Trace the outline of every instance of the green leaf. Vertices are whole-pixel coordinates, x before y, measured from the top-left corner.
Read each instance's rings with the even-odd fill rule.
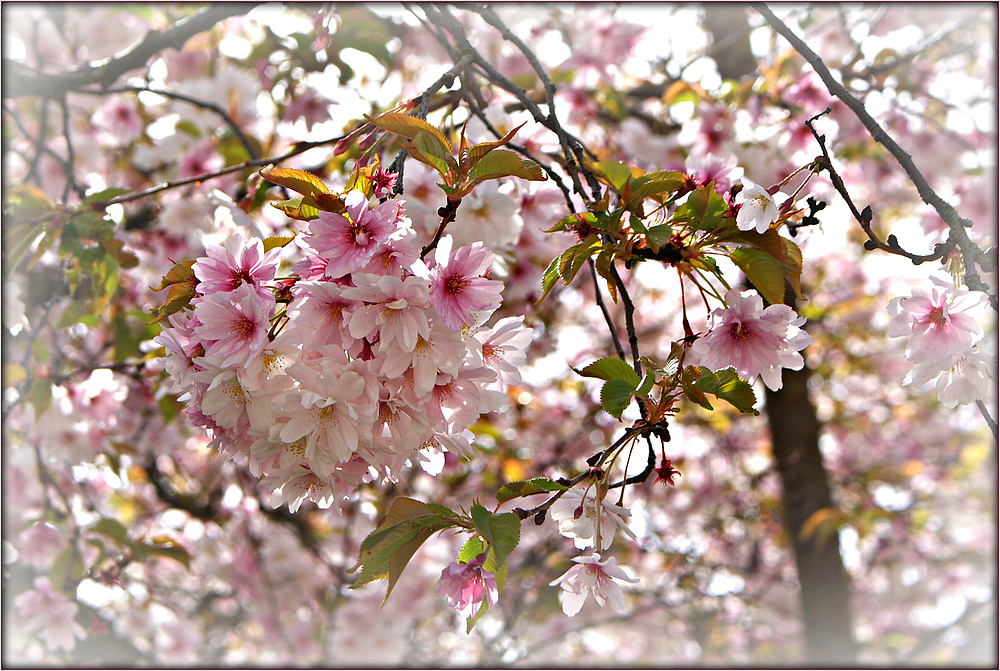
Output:
[[[566,490],[567,487],[548,478],[542,477],[537,477],[529,480],[521,481],[516,481],[504,484],[496,493],[497,504],[501,504],[512,499],[535,494]]]
[[[494,560],[499,563],[503,563],[508,555],[515,549],[520,539],[520,520],[514,512],[500,513],[491,513],[481,504],[475,503],[471,510],[471,516],[477,530],[490,546],[495,555]]]
[[[112,518],[102,517],[90,528],[90,531],[106,536],[117,542],[119,545],[128,546],[129,542],[127,530],[123,523],[118,520]]]
[[[511,150],[498,148],[491,151],[480,159],[469,173],[469,180],[476,182],[508,176],[517,177],[531,181],[541,181],[546,179],[539,164],[532,160],[525,158]]]
[[[645,235],[646,242],[654,254],[658,252],[660,247],[668,243],[672,236],[673,232],[672,226],[668,223],[652,226],[647,231]]]
[[[470,167],[475,167],[478,162],[485,156],[495,149],[507,144],[514,136],[527,122],[524,122],[506,133],[503,137],[496,141],[478,143],[468,148],[467,153]]]
[[[377,127],[413,140],[422,132],[429,134],[440,150],[439,155],[446,153],[451,153],[451,145],[439,130],[425,121],[417,117],[400,113],[388,112],[373,118],[366,116],[365,118]]]
[[[636,384],[631,384],[625,380],[615,379],[610,379],[602,386],[600,397],[602,406],[608,413],[620,420],[622,414],[632,401],[633,394],[636,389]]]
[[[81,206],[87,206],[96,203],[100,203],[128,193],[130,190],[126,188],[119,188],[107,188],[89,195],[84,198],[81,202]]]
[[[727,219],[735,228],[735,219],[727,215],[728,207],[724,198],[715,191],[711,183],[691,192],[686,201],[675,210],[671,221],[685,223],[697,230],[710,230],[721,227]]]
[[[323,193],[330,193],[329,187],[316,176],[306,171],[290,168],[261,169],[259,173],[263,178],[272,183],[292,190],[305,196],[312,196]]]
[[[559,274],[563,279],[564,286],[568,286],[570,282],[574,279],[582,266],[592,254],[592,248],[598,241],[597,235],[592,235],[582,242],[572,246],[564,251],[559,258]]]
[[[555,285],[559,277],[559,271],[560,261],[562,254],[555,257],[548,265],[542,275],[542,294],[535,303],[536,305],[542,302]]]
[[[640,384],[640,378],[631,365],[616,357],[605,357],[594,362],[576,372],[586,377],[593,377],[608,381],[613,380],[620,380],[629,383],[633,390]]]
[[[656,377],[654,373],[648,372],[644,377],[642,382],[635,392],[636,396],[645,396],[649,394],[655,382]]]
[[[263,248],[265,253],[276,248],[282,248],[294,240],[295,236],[269,236],[263,240]]]
[[[586,167],[590,170],[602,181],[612,187],[616,192],[621,193],[628,182],[633,176],[633,169],[614,159],[605,159],[598,162],[588,161],[585,162]],[[641,175],[642,171],[635,169],[635,172]]]
[[[296,198],[288,200],[273,202],[270,204],[283,212],[290,218],[301,221],[310,221],[318,217],[319,209],[311,204],[306,203],[306,199],[302,198]]]
[[[782,237],[781,239],[785,247],[786,254],[784,260],[779,259],[778,262],[783,274],[784,278],[791,287],[798,299],[803,300],[807,300],[801,293],[801,276],[803,264],[802,253],[800,249],[795,243],[788,239]]]
[[[741,247],[732,250],[730,257],[764,298],[771,304],[782,304],[784,299],[785,278],[781,266],[772,256],[763,250],[747,247]]]
[[[141,561],[153,556],[165,557],[178,562],[190,570],[190,564],[191,556],[184,548],[180,546],[172,539],[163,535],[152,538],[150,543],[138,543],[133,546],[135,557]]]
[[[686,176],[679,171],[666,170],[652,172],[632,178],[632,189],[631,198],[640,199],[678,191],[686,182]]]
[[[595,260],[595,269],[599,276],[605,279],[608,290],[613,302],[617,303],[617,287],[612,274],[612,268],[614,257],[614,248],[610,246],[605,246],[598,255]]]
[[[693,385],[694,388],[713,395],[728,402],[741,412],[745,413],[760,414],[753,406],[757,400],[750,384],[738,376],[734,368],[730,367],[723,370],[714,372],[700,365],[697,369],[699,376]],[[684,369],[686,374],[688,369]]]
[[[416,160],[429,166],[439,173],[444,178],[449,174],[449,166],[446,158],[451,153],[439,143],[437,137],[427,132],[420,131],[406,148],[409,154]]]
[[[435,532],[457,526],[467,526],[457,514],[442,506],[434,506],[410,498],[402,497],[394,500],[381,524],[360,544],[358,563],[350,571],[362,569],[351,588],[356,588],[376,580],[385,579],[389,582],[382,605],[384,605],[409,560],[419,547]]]
[[[457,563],[467,563],[476,557],[487,549],[486,542],[477,534],[468,539],[463,545],[458,554],[457,559]]]

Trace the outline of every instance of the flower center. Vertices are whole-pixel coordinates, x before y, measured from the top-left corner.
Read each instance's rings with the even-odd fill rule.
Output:
[[[944,306],[935,306],[928,314],[927,318],[929,323],[937,327],[943,326],[947,324],[949,320],[944,308]]]
[[[750,329],[745,327],[742,323],[737,321],[732,324],[730,334],[733,341],[746,341],[749,337],[750,333]]]
[[[452,295],[460,293],[468,284],[468,280],[458,276],[450,276],[445,283],[445,292]]]

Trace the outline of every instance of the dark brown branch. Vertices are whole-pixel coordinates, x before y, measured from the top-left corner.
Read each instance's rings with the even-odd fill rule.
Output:
[[[238,3],[213,3],[199,13],[179,21],[165,30],[149,31],[140,42],[129,50],[100,61],[96,61],[55,73],[49,73],[31,69],[4,58],[3,67],[5,77],[3,97],[8,98],[30,95],[59,99],[68,92],[95,85],[106,87],[111,85],[125,73],[145,66],[152,57],[167,48],[179,48],[191,37],[214,26],[219,21],[230,16],[246,13],[253,5]]]
[[[830,93],[840,99],[850,108],[876,141],[886,147],[907,174],[923,201],[934,208],[951,231],[950,238],[962,253],[965,269],[964,281],[970,289],[986,292],[994,309],[998,307],[996,295],[989,294],[988,287],[979,275],[975,264],[984,262],[985,253],[969,239],[966,229],[972,222],[960,216],[954,208],[934,191],[913,162],[912,157],[900,147],[866,111],[862,102],[849,93],[833,76],[820,57],[762,3],[752,3],[752,7],[761,14],[777,33],[784,37],[792,46],[813,68],[824,82]]]

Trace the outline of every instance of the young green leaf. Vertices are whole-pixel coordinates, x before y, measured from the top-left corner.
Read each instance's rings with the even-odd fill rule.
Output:
[[[513,176],[532,181],[542,181],[546,179],[539,164],[532,160],[523,157],[512,150],[504,149],[494,149],[479,160],[469,173],[469,180],[475,182],[508,176]]]
[[[750,384],[738,376],[734,368],[730,367],[723,370],[714,372],[700,365],[697,369],[699,376],[693,383],[693,388],[713,395],[728,402],[741,412],[759,415],[758,411],[753,407],[756,401],[756,397]],[[695,367],[688,367],[684,371],[686,375],[688,370]]]
[[[520,520],[514,512],[502,513],[490,513],[483,505],[476,503],[471,510],[471,516],[477,530],[490,546],[495,554],[495,560],[502,564],[517,545],[520,539]]]
[[[645,236],[645,241],[654,254],[658,252],[660,247],[668,243],[672,236],[673,232],[672,226],[668,223],[664,223],[652,227],[647,230]]]
[[[512,499],[535,494],[566,490],[568,488],[546,477],[537,477],[529,480],[509,482],[505,484],[497,491],[496,495],[497,503],[501,504]]]
[[[429,134],[440,151],[436,154],[452,153],[450,144],[441,132],[436,128],[418,117],[400,113],[388,112],[373,118],[366,116],[365,118],[377,127],[413,140],[422,132]]]
[[[624,411],[630,404],[637,386],[621,379],[612,379],[605,382],[602,387],[600,397],[602,407],[610,414],[619,419]]]
[[[771,304],[782,304],[784,297],[785,281],[781,266],[771,255],[762,250],[748,247],[741,247],[732,250],[730,257],[764,298]]]
[[[266,180],[276,185],[284,187],[306,196],[330,192],[329,188],[316,176],[306,171],[290,168],[266,168],[259,171],[260,175]]]
[[[631,365],[616,357],[605,357],[590,364],[577,372],[581,375],[606,380],[620,380],[629,383],[633,391],[640,383],[640,378]]]

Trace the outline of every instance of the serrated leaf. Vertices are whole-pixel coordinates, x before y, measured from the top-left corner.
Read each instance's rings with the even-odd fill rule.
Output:
[[[469,180],[476,182],[508,176],[517,177],[531,181],[542,181],[546,179],[539,164],[532,160],[525,158],[511,150],[497,148],[482,157],[469,173]]]
[[[272,202],[271,206],[282,211],[289,218],[301,221],[310,221],[317,218],[320,210],[315,206],[306,202],[306,198],[297,198],[282,201]]]
[[[602,387],[600,397],[602,406],[608,413],[620,420],[622,414],[631,402],[636,386],[624,380],[616,379],[610,379]]]
[[[537,477],[529,480],[509,482],[505,484],[497,491],[496,496],[497,503],[501,504],[512,499],[535,494],[566,490],[568,488],[546,477]]]
[[[647,244],[654,253],[658,252],[660,247],[668,243],[674,233],[672,227],[669,223],[659,224],[648,229],[645,235],[645,240]]]
[[[672,221],[685,223],[697,230],[711,230],[722,226],[727,219],[735,228],[735,219],[727,216],[728,207],[724,198],[715,191],[711,183],[691,192],[686,201],[675,210]]]
[[[636,200],[678,191],[686,182],[686,176],[678,171],[665,170],[651,172],[632,178],[632,188],[631,197]]]
[[[559,254],[551,261],[543,272],[541,282],[542,294],[535,303],[536,305],[542,302],[555,285],[559,278],[559,270],[561,254]]]
[[[291,168],[260,169],[259,174],[266,180],[272,183],[292,190],[305,196],[312,196],[323,193],[330,193],[329,189],[324,182],[314,175],[302,170]]]
[[[597,235],[592,235],[582,242],[572,246],[564,251],[559,258],[559,274],[563,279],[564,286],[568,286],[576,276],[582,266],[591,255],[591,247],[597,240]]]
[[[263,240],[263,248],[265,253],[276,248],[282,248],[291,242],[296,237],[293,235],[291,236],[269,236]]]
[[[451,145],[439,130],[425,121],[417,117],[400,113],[388,112],[373,118],[366,115],[365,118],[377,127],[413,140],[422,132],[429,134],[440,149],[439,155],[452,152]]]
[[[435,170],[445,179],[449,175],[450,169],[447,159],[450,155],[447,150],[443,149],[435,137],[429,133],[421,131],[417,133],[414,139],[408,144],[406,148],[411,157],[418,161],[427,165]]]
[[[640,377],[630,365],[621,359],[614,357],[605,357],[590,364],[577,372],[586,377],[593,377],[608,381],[613,380],[620,380],[629,383],[633,390],[640,384]]]
[[[739,377],[734,368],[730,367],[719,371],[712,371],[700,365],[697,369],[700,375],[693,385],[697,389],[713,395],[728,402],[742,412],[757,415],[760,413],[753,407],[756,401],[752,387],[748,382]]]
[[[642,382],[634,393],[638,396],[645,396],[649,394],[655,382],[656,377],[654,373],[649,372],[644,377]]]
[[[782,237],[781,239],[785,248],[785,256],[784,260],[777,260],[780,266],[785,279],[791,287],[797,298],[801,300],[807,300],[801,293],[801,276],[803,264],[801,249],[795,243],[788,239]]]
[[[456,561],[459,563],[467,563],[485,551],[487,546],[484,540],[477,534],[468,539],[463,545],[458,554]]]
[[[385,579],[389,582],[382,604],[384,605],[409,560],[419,547],[435,532],[457,526],[464,526],[457,514],[442,506],[435,506],[402,496],[393,501],[382,523],[361,542],[358,561],[351,571],[362,569],[351,588],[356,588],[379,579]]]
[[[585,161],[586,167],[598,177],[603,182],[619,193],[623,191],[625,186],[633,175],[637,176],[644,173],[638,168],[631,168],[616,160],[612,159],[605,159],[598,162],[594,162],[589,160]]]
[[[160,284],[156,287],[149,287],[154,292],[158,292],[174,284],[189,282],[194,276],[193,270],[194,260],[186,261],[175,263],[161,279]]]
[[[481,159],[495,149],[507,144],[515,135],[527,122],[524,122],[507,132],[503,137],[496,141],[478,143],[469,147],[467,151],[470,167],[474,167]]]
[[[490,513],[483,505],[476,503],[471,510],[471,516],[477,530],[489,545],[494,556],[494,561],[503,563],[508,555],[515,549],[520,539],[520,520],[514,512],[500,513]]]
[[[785,283],[784,274],[781,267],[773,257],[763,250],[747,247],[742,247],[731,250],[730,257],[762,296],[771,304],[783,304]]]
[[[613,301],[617,304],[617,287],[612,272],[612,268],[614,257],[614,247],[606,246],[601,251],[595,259],[595,269],[598,275],[605,279],[609,294]]]

